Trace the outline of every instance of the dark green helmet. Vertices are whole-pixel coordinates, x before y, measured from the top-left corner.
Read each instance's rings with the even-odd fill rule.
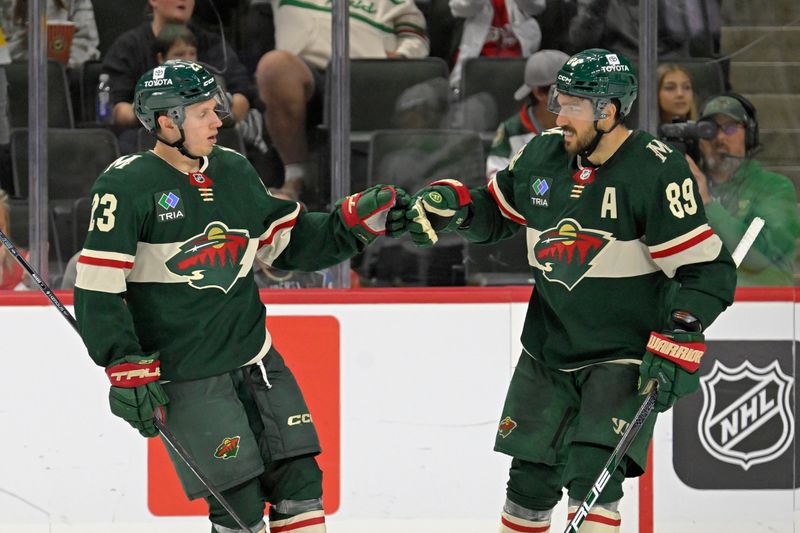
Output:
[[[153,132],[159,129],[157,121],[158,116],[165,114],[171,118],[180,129],[185,118],[184,107],[216,97],[218,104],[216,111],[221,120],[229,114],[226,97],[219,88],[213,75],[198,63],[182,60],[170,60],[142,75],[136,85],[134,97],[134,108],[136,116],[148,131]]]
[[[628,115],[637,96],[638,83],[636,72],[632,64],[625,56],[602,49],[595,48],[582,51],[569,58],[559,71],[556,78],[555,92],[590,99],[594,105],[596,119],[608,118],[604,108],[608,102],[614,99],[619,101],[619,115],[621,119]]]

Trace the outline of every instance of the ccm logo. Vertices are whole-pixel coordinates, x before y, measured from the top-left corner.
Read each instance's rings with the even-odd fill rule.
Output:
[[[287,425],[291,426],[297,425],[301,424],[312,423],[312,418],[310,414],[306,413],[307,414],[296,415],[290,416],[287,421]]]

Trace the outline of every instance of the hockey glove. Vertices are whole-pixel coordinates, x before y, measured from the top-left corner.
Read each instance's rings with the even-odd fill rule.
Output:
[[[398,197],[402,198],[399,203],[408,203],[408,196],[402,189],[386,185],[376,185],[358,193],[345,197],[340,204],[340,214],[345,224],[356,237],[366,244],[372,243],[379,235],[386,233],[388,216],[391,209],[398,203]],[[404,228],[398,228],[393,226],[392,231],[398,231],[402,232]],[[393,215],[392,221],[396,220],[397,216]]]
[[[450,232],[468,226],[471,217],[472,203],[468,188],[460,182],[455,180],[441,180],[432,183],[415,194],[411,208],[407,210],[406,217],[409,221],[408,230],[414,243],[420,247],[431,246],[438,241],[437,232]]]
[[[159,354],[155,353],[148,356],[126,356],[114,361],[106,368],[106,372],[112,384],[109,395],[110,406],[113,414],[122,418],[128,422],[145,437],[155,437],[159,433],[154,424],[154,412],[160,409],[160,417],[163,421],[165,417],[163,406],[169,402],[166,395],[158,381],[160,377],[160,363],[158,359]]]
[[[640,394],[647,394],[654,383],[658,388],[655,408],[656,412],[663,412],[671,408],[679,398],[696,392],[699,387],[699,375],[698,370],[706,347],[699,322],[686,312],[673,312],[672,321],[673,330],[660,333],[652,332],[640,368]]]
[[[399,238],[408,231],[408,220],[405,215],[407,210],[411,204],[411,198],[402,188],[396,187],[397,195],[394,206],[389,211],[386,222],[386,236],[392,238]]]

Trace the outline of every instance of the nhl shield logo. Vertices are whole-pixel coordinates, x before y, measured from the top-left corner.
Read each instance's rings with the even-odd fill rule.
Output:
[[[710,373],[700,379],[703,396],[703,405],[698,424],[699,438],[706,451],[720,461],[740,465],[745,471],[757,464],[769,462],[783,454],[791,444],[794,436],[794,416],[791,410],[791,395],[794,379],[782,371],[777,360],[761,369],[746,361],[735,368],[729,368],[716,361]]]

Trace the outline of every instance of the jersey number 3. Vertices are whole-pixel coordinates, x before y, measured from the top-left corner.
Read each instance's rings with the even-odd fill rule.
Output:
[[[101,197],[96,193],[92,199],[92,209],[90,217],[89,231],[93,231],[95,227],[102,232],[107,232],[113,229],[115,222],[114,212],[117,207],[117,200],[114,194],[106,193]],[[98,206],[102,208],[102,212],[96,218],[96,213]]]
[[[678,218],[684,218],[685,214],[694,215],[697,211],[697,204],[695,200],[693,188],[693,180],[687,177],[680,186],[676,183],[672,182],[667,185],[665,192],[669,204],[669,208],[673,215]]]

